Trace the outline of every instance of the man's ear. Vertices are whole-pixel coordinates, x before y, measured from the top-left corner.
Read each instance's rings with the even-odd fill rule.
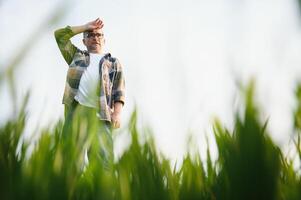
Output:
[[[86,44],[85,41],[86,43],[85,39],[82,39],[84,45],[86,46]]]

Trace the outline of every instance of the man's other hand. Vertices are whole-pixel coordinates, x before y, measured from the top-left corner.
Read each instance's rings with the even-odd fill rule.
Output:
[[[113,128],[116,128],[114,129],[119,128],[120,128],[120,114],[115,112],[113,112],[111,116],[111,120]]]

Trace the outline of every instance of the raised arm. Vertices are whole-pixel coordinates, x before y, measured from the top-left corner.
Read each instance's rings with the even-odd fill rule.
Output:
[[[73,57],[77,50],[77,47],[71,43],[70,39],[75,35],[91,30],[98,29],[102,28],[104,24],[103,23],[98,17],[97,19],[80,26],[68,26],[64,28],[59,29],[54,32],[54,35],[59,48],[65,60],[68,64],[69,65],[72,61]]]

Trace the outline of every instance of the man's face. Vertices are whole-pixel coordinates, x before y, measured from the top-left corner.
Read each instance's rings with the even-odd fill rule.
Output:
[[[86,46],[88,51],[94,53],[100,53],[102,51],[105,41],[103,31],[102,29],[95,29],[97,30],[89,31],[84,33],[84,37],[83,42],[85,46]]]

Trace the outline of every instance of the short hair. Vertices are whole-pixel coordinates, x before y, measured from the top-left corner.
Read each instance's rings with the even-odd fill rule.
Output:
[[[88,32],[91,32],[89,31],[84,31],[83,34],[83,38],[86,38],[88,34]]]

